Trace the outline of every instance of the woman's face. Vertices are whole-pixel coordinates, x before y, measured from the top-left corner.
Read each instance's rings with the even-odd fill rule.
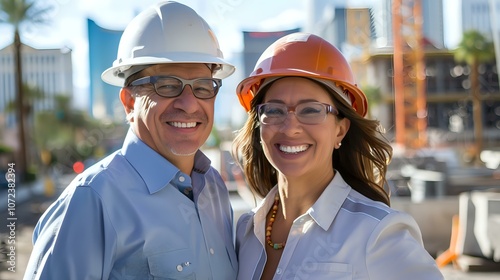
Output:
[[[346,133],[349,127],[349,123],[347,119],[338,120],[335,115],[328,113],[324,121],[316,124],[307,124],[301,123],[293,112],[289,112],[282,124],[261,124],[260,131],[262,144],[265,155],[269,161],[279,172],[288,177],[315,176],[322,176],[333,173],[332,154]],[[335,107],[329,93],[317,83],[308,79],[297,77],[286,77],[278,80],[273,83],[265,94],[263,103],[278,103],[286,105],[289,109],[301,104],[309,102],[319,102]]]

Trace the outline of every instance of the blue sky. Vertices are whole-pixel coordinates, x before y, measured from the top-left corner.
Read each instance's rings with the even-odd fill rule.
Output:
[[[41,26],[23,33],[22,41],[36,48],[59,48],[66,46],[73,50],[73,81],[75,88],[75,104],[86,104],[89,83],[88,66],[87,18],[91,18],[99,25],[107,29],[123,30],[127,24],[137,13],[159,0],[51,0],[55,9],[53,20],[46,26]],[[212,27],[218,36],[222,50],[228,58],[235,52],[239,52],[242,48],[241,30],[261,31],[273,31],[283,29],[289,29],[304,26],[306,15],[305,11],[309,0],[177,0],[190,6],[203,16]],[[459,26],[460,12],[456,0],[443,0],[445,7],[446,15],[455,15],[445,19],[445,45],[452,46],[459,41],[460,32],[454,31],[454,27]],[[377,0],[330,0],[338,6],[357,7],[368,7]],[[12,29],[5,25],[0,25],[0,49],[12,42]]]

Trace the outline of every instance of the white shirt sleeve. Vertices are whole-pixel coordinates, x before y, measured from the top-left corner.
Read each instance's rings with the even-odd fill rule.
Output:
[[[367,271],[371,279],[392,279],[419,280],[423,279],[430,280],[444,279],[436,265],[435,261],[423,247],[421,234],[418,226],[415,220],[409,214],[400,212],[393,212],[384,217],[374,229],[367,243],[366,254],[366,261]]]

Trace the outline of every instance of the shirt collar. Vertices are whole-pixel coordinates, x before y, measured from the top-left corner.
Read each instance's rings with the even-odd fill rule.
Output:
[[[211,161],[210,160],[202,151],[198,150],[195,154],[195,158],[193,171],[197,172],[198,173],[205,174],[209,169],[211,165]]]
[[[275,185],[269,192],[264,199],[261,200],[258,206],[251,210],[255,213],[250,219],[245,230],[245,234],[249,234],[252,229],[254,229],[256,237],[262,236],[259,233],[265,230],[266,220],[267,213],[268,213],[274,202],[275,195],[279,189]]]
[[[332,180],[315,203],[313,205],[306,213],[324,230],[328,230],[340,209],[344,201],[347,197],[351,189],[351,187],[345,182],[340,173],[336,170],[336,174]],[[246,233],[247,234],[256,226],[265,225],[266,216],[274,202],[274,198],[277,191],[277,187],[275,185],[257,207],[253,209],[254,215],[247,224]],[[257,232],[263,230],[257,228]]]
[[[175,178],[176,174],[179,170],[167,160],[148,146],[140,139],[136,135],[130,128],[124,141],[121,151],[124,156],[139,174],[145,183],[148,189],[150,194],[152,194],[160,190],[169,184],[170,181]]]
[[[351,189],[351,187],[345,182],[340,173],[336,170],[336,174],[332,180],[315,203],[313,205],[307,212],[312,218],[323,230],[327,231],[333,222],[341,207],[348,195]]]
[[[148,189],[150,194],[152,194],[160,190],[169,184],[176,176],[179,171],[179,169],[155,151],[148,146],[140,139],[135,134],[132,129],[129,129],[124,141],[121,151],[124,156],[139,174],[144,181]],[[194,171],[203,174],[207,172],[210,166],[211,162],[199,149],[195,154]]]

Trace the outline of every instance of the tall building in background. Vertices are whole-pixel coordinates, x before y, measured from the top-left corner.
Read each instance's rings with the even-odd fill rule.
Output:
[[[301,30],[299,28],[295,29],[281,31],[269,32],[265,32],[243,31],[243,40],[244,44],[243,51],[244,77],[248,77],[253,70],[256,63],[260,56],[266,49],[269,46],[278,39],[284,36],[295,32],[299,32]]]
[[[375,37],[375,29],[372,9],[364,8],[358,8],[354,9],[345,9],[346,17],[346,21],[348,28],[346,28],[346,38],[342,48],[343,53],[348,57],[358,57],[369,52],[369,49]]]
[[[422,1],[423,31],[424,38],[436,48],[441,49],[445,47],[444,40],[444,19],[443,0],[419,0]]]
[[[430,43],[437,48],[444,48],[444,21],[443,0],[418,0],[421,1],[423,20],[423,35],[426,41]],[[384,1],[376,1],[373,7],[374,11],[374,18],[376,19],[374,22],[376,34],[376,47],[393,47],[392,12],[392,0],[386,0]],[[476,0],[468,0],[471,1],[478,1]]]
[[[491,38],[494,44],[494,47],[496,59],[496,66],[498,70],[499,68],[500,70],[500,21],[499,17],[500,13],[500,0],[489,0],[490,13],[491,33]],[[497,70],[497,74],[500,81],[500,72]]]
[[[495,2],[497,1],[483,0],[462,0],[462,14],[461,18],[462,24],[462,31],[476,30],[482,33],[486,36],[491,39],[492,37],[490,6],[489,7],[490,2]],[[497,11],[500,7],[496,7]]]
[[[314,25],[310,31],[312,33],[322,37],[340,49],[342,45],[346,42],[347,23],[346,16],[346,8],[336,8],[332,5],[327,5],[322,12],[321,19]]]
[[[101,75],[103,71],[112,66],[113,62],[116,58],[119,42],[123,31],[108,30],[99,26],[92,20],[88,18],[89,63],[90,75],[90,101],[89,112],[91,116],[99,119],[124,120],[125,116],[123,110],[119,97],[119,88],[108,84],[101,80]]]
[[[23,43],[21,51],[21,59],[23,70],[23,83],[31,87],[35,87],[43,92],[44,97],[38,97],[31,100],[32,117],[37,112],[54,109],[54,96],[59,95],[65,95],[72,96],[73,88],[71,51],[69,48],[55,49],[36,49],[24,44]],[[13,47],[12,44],[0,50],[0,113],[0,126],[8,129],[17,127],[16,122],[15,111],[9,111],[7,107],[15,101],[15,81]]]
[[[462,23],[462,32],[470,30],[475,30],[480,32],[488,39],[493,41],[495,45],[495,50],[497,65],[500,64],[500,21],[499,17],[500,13],[500,0],[462,0],[462,4],[461,9],[462,15],[461,19]]]
[[[311,33],[320,36],[337,47],[343,52],[347,53],[349,50],[343,50],[344,47],[349,48],[349,45],[346,45],[348,28],[347,27],[347,17],[345,3],[340,6],[342,7],[336,7],[335,2],[337,5],[339,1],[334,2],[326,0],[311,0],[307,1],[308,19],[304,28],[305,32]]]
[[[306,31],[322,37],[337,47],[349,60],[353,57],[359,56],[366,51],[375,39],[375,21],[373,16],[373,12],[371,8],[348,8],[345,3],[341,6],[336,6],[331,1],[319,0],[312,0],[308,2],[309,19],[305,29]]]

